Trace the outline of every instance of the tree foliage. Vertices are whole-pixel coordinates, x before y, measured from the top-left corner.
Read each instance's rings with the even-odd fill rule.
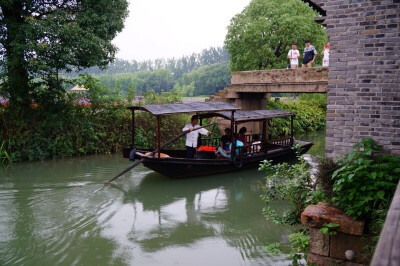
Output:
[[[110,74],[95,75],[96,78],[99,79],[102,84],[108,87],[118,88],[122,93],[127,93],[130,89],[134,89],[137,92],[142,94],[149,90],[152,90],[158,93],[171,90],[174,86],[175,82],[172,73],[167,69],[159,69],[152,71],[144,71],[138,72],[134,74],[128,73],[121,73],[112,75]]]
[[[166,92],[175,88],[180,91],[186,96],[211,95],[217,91],[225,88],[230,82],[229,62],[226,62],[203,66],[183,75],[181,78],[177,79],[171,70],[166,68],[156,69],[152,71],[146,70],[134,73],[119,73],[115,74],[105,73],[107,74],[93,75],[104,85],[111,88],[118,88],[122,94],[126,94],[132,90],[139,94],[144,94],[148,91],[153,91],[157,93]]]
[[[327,39],[326,30],[320,25],[314,22],[313,18],[319,16],[309,5],[299,0],[253,0],[243,11],[232,18],[228,30],[225,41],[227,49],[231,56],[231,71],[256,70],[278,68],[285,68],[288,61],[287,55],[292,43],[296,42],[301,55],[305,45],[304,41],[309,38],[317,50],[321,50]],[[321,58],[317,57],[317,64],[321,62]]]
[[[116,59],[116,60],[108,64],[106,69],[102,69],[98,67],[93,67],[80,71],[77,70],[70,73],[64,73],[68,76],[76,76],[80,73],[97,74],[95,75],[108,74],[112,75],[122,73],[129,73],[133,74],[138,72],[147,71],[153,71],[161,69],[168,69],[172,74],[176,80],[182,77],[183,74],[188,73],[200,67],[229,61],[229,55],[224,47],[211,47],[211,48],[202,50],[200,53],[196,53],[178,58],[160,58],[153,60],[144,60],[144,61]]]
[[[69,71],[73,68],[81,69],[97,65],[105,66],[113,59],[117,48],[110,42],[122,29],[124,20],[127,15],[127,8],[128,4],[126,0],[6,0],[0,2],[0,52],[3,74],[3,90],[10,99],[11,103],[29,105],[31,97],[35,97],[36,89],[41,88],[40,93],[48,93],[52,99],[62,92],[62,81],[58,75],[61,70]]]
[[[229,85],[231,79],[228,62],[223,62],[225,63],[214,64],[202,67],[199,68],[189,73],[183,75],[181,79],[178,80],[179,86],[182,86],[182,91],[183,95],[188,96],[209,95],[213,94],[218,91],[223,89]]]
[[[294,101],[279,101],[268,99],[267,102],[267,109],[277,109],[286,110],[295,113],[296,115],[293,126],[294,132],[295,134],[299,133],[319,131],[324,129],[326,125],[326,96],[325,98],[308,100],[298,99]],[[276,138],[282,136],[288,136],[290,133],[290,118],[278,118],[270,120],[269,133],[271,137]]]

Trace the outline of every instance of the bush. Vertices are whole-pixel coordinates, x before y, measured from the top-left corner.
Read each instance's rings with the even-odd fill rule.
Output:
[[[264,161],[258,170],[266,172],[266,180],[264,186],[264,193],[261,197],[267,205],[262,211],[267,220],[271,221],[277,224],[295,226],[301,225],[300,215],[308,205],[316,203],[325,199],[324,193],[317,188],[318,181],[313,178],[311,167],[302,156],[298,156],[298,162],[291,164],[288,163],[274,164],[270,161]],[[288,259],[293,261],[293,265],[298,265],[301,260],[307,257],[309,242],[309,230],[297,229],[297,232],[289,235],[290,249]],[[288,201],[290,205],[289,209],[282,213],[278,213],[273,207],[273,202],[282,200]],[[273,243],[267,247],[267,252],[285,252],[280,243]]]
[[[267,161],[259,168],[267,173],[266,182],[262,198],[267,204],[263,211],[267,220],[284,225],[299,225],[301,212],[310,204],[314,204],[320,201],[329,201],[340,208],[355,219],[365,219],[365,233],[368,237],[368,244],[363,251],[371,254],[376,245],[400,177],[400,158],[381,154],[382,149],[373,139],[365,139],[353,146],[355,150],[337,161],[329,158],[319,158],[318,170],[313,177],[310,165],[300,156],[298,163],[292,165],[285,163],[274,165]],[[290,257],[297,263],[299,259],[304,258],[307,252],[306,241],[307,231],[300,229],[301,235],[292,234],[293,242],[304,243],[300,246],[303,253],[297,253],[291,246]],[[287,200],[290,204],[291,208],[282,214],[277,213],[272,207],[272,202],[277,200]],[[330,234],[335,234],[335,228],[340,225],[334,224],[325,224],[321,231]],[[282,251],[280,243],[273,243],[266,250],[273,252]]]
[[[298,100],[290,102],[285,102],[268,99],[267,102],[267,109],[279,109],[284,110],[295,113],[297,115],[294,119],[294,133],[297,134],[297,133],[312,132],[324,129],[326,125],[326,103],[322,100],[314,100],[310,101],[306,100]],[[270,120],[269,133],[273,139],[274,138],[282,136],[286,136],[290,134],[290,118],[278,118]]]
[[[333,174],[339,167],[338,163],[332,158],[326,157],[319,157],[318,160],[316,176],[321,188],[328,199],[331,199],[333,196],[333,187],[334,183],[332,179]]]
[[[298,156],[298,163],[290,164],[286,162],[278,164],[272,164],[272,161],[265,160],[258,169],[266,173],[266,180],[264,186],[264,193],[261,198],[268,204],[263,210],[266,219],[282,225],[296,225],[301,224],[300,215],[309,204],[317,203],[323,194],[316,190],[317,183],[312,178],[311,167],[302,156]],[[278,212],[271,207],[271,202],[281,200],[288,201],[291,206],[291,208],[282,214],[276,213]]]
[[[333,191],[335,195],[332,199],[332,202],[342,209],[349,215],[355,218],[368,219],[373,210],[380,208],[388,209],[400,178],[400,158],[388,155],[378,155],[383,150],[373,139],[364,139],[353,147],[357,150],[345,155],[339,162],[340,168],[333,173],[332,177],[334,181]]]

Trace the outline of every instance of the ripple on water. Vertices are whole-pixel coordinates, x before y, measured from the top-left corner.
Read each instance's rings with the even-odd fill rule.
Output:
[[[81,182],[72,182],[65,185],[68,187],[79,187],[91,184],[93,183],[88,181],[83,181]]]
[[[187,265],[206,262],[210,264],[224,262],[230,265],[287,265],[282,255],[269,255],[263,251],[263,247],[288,235],[290,230],[268,224],[263,218],[261,211],[264,204],[259,197],[261,176],[255,171],[245,171],[232,174],[181,180],[169,180],[143,167],[139,166],[108,186],[101,184],[131,164],[115,155],[110,156],[87,156],[66,160],[58,160],[23,164],[10,170],[7,180],[0,180],[0,263],[19,265],[108,265],[112,264],[125,265]]]

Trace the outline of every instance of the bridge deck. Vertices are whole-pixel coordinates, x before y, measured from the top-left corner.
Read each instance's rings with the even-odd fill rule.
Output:
[[[229,102],[229,99],[233,99],[248,98],[255,94],[259,95],[262,94],[261,98],[265,98],[267,93],[327,93],[328,83],[328,67],[313,67],[315,68],[285,69],[262,70],[258,71],[250,71],[232,72],[231,84],[223,90],[216,93],[210,100],[225,100]]]

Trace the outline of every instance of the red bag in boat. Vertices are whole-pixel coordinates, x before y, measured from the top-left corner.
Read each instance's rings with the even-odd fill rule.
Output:
[[[214,152],[216,151],[215,147],[209,146],[201,146],[196,150],[199,151]]]

